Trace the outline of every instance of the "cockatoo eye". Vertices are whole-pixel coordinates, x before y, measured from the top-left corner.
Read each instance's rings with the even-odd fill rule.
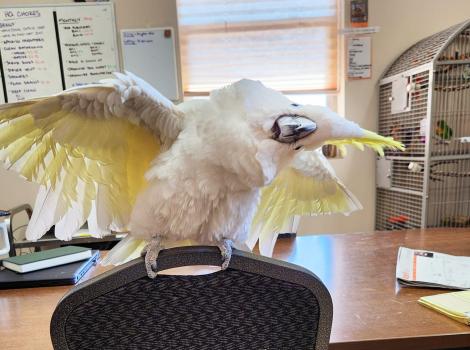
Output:
[[[299,115],[293,114],[286,114],[278,117],[271,129],[272,133],[272,138],[277,141],[283,143],[293,143],[298,141],[313,133],[317,128],[317,124],[313,121],[305,117]]]

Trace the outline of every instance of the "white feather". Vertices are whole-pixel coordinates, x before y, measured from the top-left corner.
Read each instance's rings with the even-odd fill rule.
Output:
[[[64,240],[72,240],[73,234],[81,228],[85,222],[89,214],[84,212],[85,185],[83,181],[78,180],[77,187],[77,201],[74,201],[63,217],[58,221],[55,227],[55,234],[57,238]]]
[[[269,235],[268,235],[260,237],[259,244],[259,250],[261,255],[267,256],[271,257],[273,253],[276,241],[279,233],[277,232],[273,232]]]
[[[98,184],[97,188],[96,207],[95,205],[96,217],[96,223],[98,228],[103,232],[109,232],[113,220],[112,218],[112,214],[110,210],[109,201],[108,186],[102,184]]]
[[[87,106],[88,108],[89,101],[84,97],[86,96],[82,96],[79,100],[79,105],[82,110],[86,110]]]
[[[102,261],[102,265],[118,265],[139,257],[146,243],[145,241],[136,238],[129,234],[121,240],[106,256]]]
[[[106,105],[108,106],[109,110],[112,110],[113,108],[114,102],[116,97],[116,95],[119,100],[119,96],[117,92],[116,91],[109,93],[106,98]]]
[[[50,189],[43,186],[40,186],[35,202],[34,206],[34,210],[26,231],[26,237],[28,240],[35,241],[44,235],[44,233],[51,228],[54,223],[54,216],[55,210],[57,203],[58,198],[58,194]]]
[[[111,234],[110,230],[106,228],[101,228],[98,224],[98,215],[97,210],[96,201],[93,201],[91,207],[90,215],[89,216],[87,220],[89,233],[90,232],[93,236],[102,237],[103,237]]]
[[[128,86],[132,84],[132,80],[128,75],[118,72],[114,72],[113,74],[115,75],[117,79],[124,83],[125,83],[126,86]]]
[[[128,96],[129,100],[130,98],[134,98],[140,95],[141,95],[142,91],[138,86],[130,86],[127,91],[129,92]]]
[[[106,102],[109,91],[107,90],[101,90],[96,96],[97,100],[102,104],[104,104]]]

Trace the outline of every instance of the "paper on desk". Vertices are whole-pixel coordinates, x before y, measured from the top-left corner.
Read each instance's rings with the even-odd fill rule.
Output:
[[[470,291],[461,291],[457,292],[453,292],[421,297],[418,301],[420,304],[443,314],[453,319],[465,324],[470,325]]]
[[[399,247],[396,270],[396,277],[401,284],[413,286],[432,287],[454,289],[470,289],[470,257],[449,255],[432,251],[416,250],[403,247]]]

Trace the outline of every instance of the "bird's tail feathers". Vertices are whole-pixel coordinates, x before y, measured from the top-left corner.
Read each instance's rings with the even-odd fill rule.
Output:
[[[100,263],[105,266],[110,265],[120,265],[134,259],[139,257],[142,251],[146,244],[146,241],[134,237],[128,234],[127,236],[122,239],[119,243],[110,250],[106,256]]]

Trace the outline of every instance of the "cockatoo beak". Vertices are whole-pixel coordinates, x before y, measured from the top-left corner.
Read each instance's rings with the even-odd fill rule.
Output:
[[[292,114],[287,115],[283,115],[278,118],[271,129],[272,133],[272,138],[277,141],[281,143],[294,143],[306,137],[315,132],[317,128],[317,124],[311,120],[307,118],[298,115]]]

